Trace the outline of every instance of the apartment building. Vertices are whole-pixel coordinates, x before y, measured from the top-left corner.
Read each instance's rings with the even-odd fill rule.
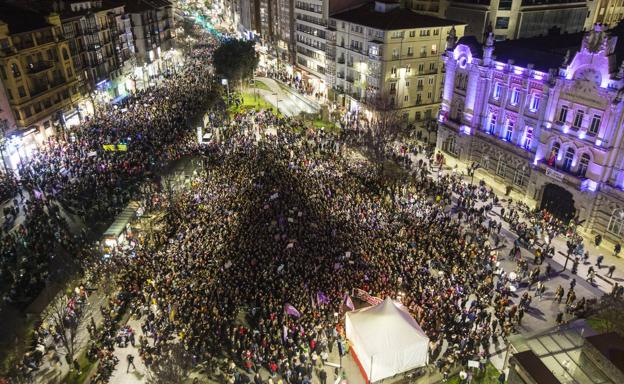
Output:
[[[473,38],[463,38],[445,53],[446,75],[437,143],[439,149],[465,163],[477,162],[488,176],[510,191],[514,191],[538,208],[546,208],[565,221],[575,217],[586,231],[601,235],[613,242],[622,242],[624,234],[624,154],[622,141],[624,124],[624,23],[609,31],[597,24],[590,32],[559,36],[542,37],[495,43],[492,33],[483,46]]]
[[[124,72],[128,74],[131,59],[134,55],[134,46],[129,16],[125,15],[124,5],[119,3],[110,3],[99,0],[93,1],[86,1],[59,2],[59,9],[61,16],[63,36],[68,40],[73,63],[78,72],[81,83],[81,92],[86,95],[96,92],[108,92],[112,98],[126,93],[131,89],[123,78]]]
[[[588,0],[588,4],[595,3],[592,5],[593,13],[589,18],[592,25],[597,23],[604,24],[608,27],[615,27],[620,21],[624,19],[624,0]]]
[[[488,33],[493,32],[495,40],[515,39],[559,34],[574,33],[583,31],[590,11],[587,0],[449,0],[446,10],[446,17],[456,20],[460,20],[467,23],[466,35],[473,35],[477,37],[478,41],[483,42]]]
[[[335,34],[335,28],[330,23],[329,16],[334,14],[366,3],[369,0],[294,0],[296,51],[296,66],[302,70],[301,76],[307,78],[312,85],[320,91],[324,91],[328,83],[332,83],[333,64],[335,59],[333,49]]]
[[[381,1],[373,3],[333,15],[331,19],[335,21],[336,29],[336,89],[346,96],[345,105],[351,110],[365,110],[379,99],[383,98],[396,108],[406,122],[424,122],[435,119],[439,108],[444,77],[441,56],[446,47],[448,36],[454,39],[464,34],[465,24],[432,16],[424,15],[400,7],[398,3]]]
[[[168,0],[124,0],[125,12],[129,15],[134,42],[136,62],[137,67],[133,75],[139,83],[147,84],[152,77],[156,76],[173,67],[173,56],[167,53],[173,51],[175,35],[172,3]]]
[[[78,79],[71,57],[69,45],[61,30],[61,20],[58,14],[53,13],[45,16],[39,13],[8,5],[0,6],[0,80],[8,100],[14,123],[9,129],[13,138],[7,150],[10,164],[14,168],[21,157],[28,156],[31,150],[42,144],[51,136],[64,131],[64,113],[74,109],[79,98]]]

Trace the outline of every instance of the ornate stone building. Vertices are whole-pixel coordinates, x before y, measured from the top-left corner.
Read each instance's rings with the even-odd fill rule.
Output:
[[[519,193],[539,207],[548,208],[560,217],[567,219],[574,217],[589,231],[601,234],[612,241],[621,241],[624,231],[624,154],[622,141],[624,117],[624,24],[607,32],[598,24],[589,33],[527,39],[495,43],[491,33],[483,46],[470,36],[450,43],[444,58],[446,65],[446,78],[439,118],[438,148],[461,161],[476,162],[496,181]]]

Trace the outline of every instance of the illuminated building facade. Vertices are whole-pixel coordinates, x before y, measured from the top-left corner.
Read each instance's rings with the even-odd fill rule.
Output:
[[[539,207],[549,209],[562,218],[577,218],[586,230],[602,234],[613,241],[620,241],[624,233],[624,155],[622,138],[624,83],[624,25],[607,32],[598,24],[590,32],[557,37],[545,37],[495,43],[492,34],[483,46],[473,38],[462,38],[445,53],[446,79],[440,112],[437,148],[466,163],[476,162],[497,182],[533,201]]]
[[[385,98],[389,105],[393,106],[406,122],[421,122],[435,119],[440,104],[444,77],[441,56],[444,52],[448,35],[461,36],[465,27],[462,23],[422,14],[401,7],[396,3],[379,1],[373,4],[369,4],[333,15],[331,19],[336,28],[336,88],[346,96],[345,104],[352,110],[363,108],[380,97]]]

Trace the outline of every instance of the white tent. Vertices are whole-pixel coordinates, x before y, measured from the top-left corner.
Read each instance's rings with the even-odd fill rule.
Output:
[[[351,343],[351,349],[357,359],[363,374],[368,382],[375,382],[415,368],[425,366],[428,361],[428,346],[429,340],[420,327],[404,306],[387,298],[380,304],[347,313],[345,322],[346,334]]]

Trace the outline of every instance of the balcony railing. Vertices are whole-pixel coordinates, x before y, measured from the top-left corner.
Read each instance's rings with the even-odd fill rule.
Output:
[[[53,68],[52,62],[46,61],[40,61],[42,62],[32,63],[27,66],[27,72],[31,74],[35,74],[49,69]]]

